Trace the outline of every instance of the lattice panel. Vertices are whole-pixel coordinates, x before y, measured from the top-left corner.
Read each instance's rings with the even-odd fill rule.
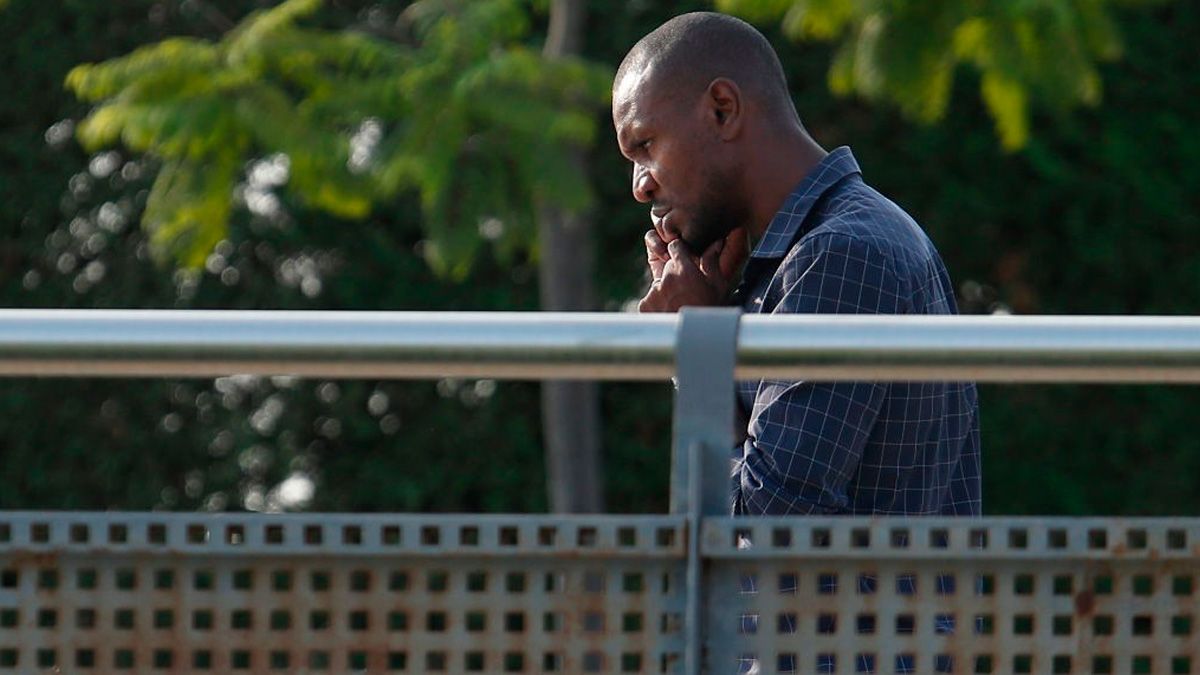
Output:
[[[676,672],[682,667],[683,537],[680,519],[643,518],[281,517],[212,518],[57,514],[6,514],[0,524],[0,671],[25,672],[508,672]]]
[[[1200,636],[1195,625],[1199,601],[1197,556],[1200,534],[1195,521],[1016,520],[850,519],[725,519],[706,521],[702,548],[711,561],[706,598],[710,662],[713,673],[1200,673]]]

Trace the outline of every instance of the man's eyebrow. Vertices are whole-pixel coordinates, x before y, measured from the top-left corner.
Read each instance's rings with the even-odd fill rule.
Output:
[[[637,137],[634,132],[630,130],[627,125],[617,132],[617,141],[620,152],[624,155],[628,155],[635,147],[635,142],[633,139]]]

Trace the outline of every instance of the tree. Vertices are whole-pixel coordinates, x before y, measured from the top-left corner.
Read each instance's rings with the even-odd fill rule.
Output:
[[[600,512],[604,510],[602,469],[599,390],[595,382],[547,381],[542,384],[543,433],[547,468],[548,494],[552,510],[556,512]],[[584,212],[543,203],[538,210],[540,251],[539,262],[539,286],[542,309],[552,311],[594,310],[594,244],[591,232],[591,223]],[[549,59],[568,58],[581,53],[586,10],[583,0],[552,0],[549,33],[542,53]],[[581,150],[575,147],[569,160],[581,174],[586,174],[585,159]]]
[[[1099,64],[1104,101],[1063,116],[1034,113],[1030,141],[1020,153],[1003,153],[978,92],[981,76],[972,66],[957,71],[945,117],[936,124],[911,125],[892,106],[832,97],[825,81],[837,44],[787,41],[778,22],[763,27],[781,58],[806,125],[826,144],[853,144],[868,180],[916,216],[939,245],[968,311],[985,312],[1002,303],[1021,313],[1195,313],[1200,295],[1194,272],[1200,264],[1200,145],[1193,37],[1200,31],[1200,4],[1176,2],[1145,9],[1111,6],[1127,47],[1121,60]],[[323,382],[23,379],[0,379],[0,451],[11,470],[0,481],[0,502],[6,509],[254,509],[294,472],[310,475],[318,488],[306,508],[323,511],[540,511],[546,508],[536,385],[522,382]],[[279,218],[234,206],[229,233],[201,271],[171,273],[147,260],[145,232],[135,226],[157,162],[106,149],[89,157],[70,141],[72,124],[89,110],[60,87],[73,64],[105,60],[176,34],[217,41],[231,25],[195,0],[130,0],[118,3],[58,3],[12,0],[0,16],[0,60],[10,95],[0,100],[0,220],[9,235],[0,240],[0,302],[7,307],[534,309],[537,261],[518,253],[512,264],[481,254],[463,284],[438,275],[414,252],[425,238],[419,196],[414,190],[352,224],[305,205],[294,190],[278,190]],[[982,387],[986,509],[989,514],[1188,514],[1200,511],[1200,438],[1188,433],[1200,396],[1190,387],[1055,386]],[[603,386],[608,503],[627,512],[665,511],[671,390],[659,384],[614,383]],[[645,208],[629,199],[626,163],[609,140],[587,152],[589,180],[598,195],[593,210],[597,301],[610,311],[640,293]],[[709,0],[664,3],[590,3],[584,55],[614,65],[639,37],[677,13],[713,6]],[[394,24],[405,1],[337,0],[303,23],[338,28],[348,26],[409,45],[411,21]],[[276,156],[251,162],[247,178],[277,180]],[[262,0],[221,0],[221,11],[235,17],[264,4]],[[267,208],[272,201],[246,180],[254,205]]]
[[[492,240],[502,256],[533,246],[534,202],[578,211],[591,201],[589,185],[570,155],[571,146],[589,143],[596,133],[592,110],[608,96],[609,71],[576,59],[544,59],[518,42],[529,30],[527,11],[519,0],[450,1],[421,0],[406,11],[415,44],[392,43],[354,30],[332,31],[303,27],[300,21],[320,9],[321,0],[289,0],[272,9],[253,13],[217,43],[187,38],[168,39],[104,63],[80,65],[68,75],[67,84],[79,96],[98,105],[77,130],[83,144],[93,150],[120,142],[135,152],[151,154],[163,161],[142,220],[160,254],[172,254],[183,266],[198,267],[226,232],[235,187],[246,164],[257,157],[280,154],[290,192],[309,205],[343,217],[360,218],[408,189],[419,192],[430,240],[424,256],[434,268],[455,278],[466,274],[483,240]]]
[[[577,58],[584,7],[578,2],[554,2],[544,57],[517,42],[528,32],[528,12],[522,1],[501,0],[467,3],[427,0],[411,5],[404,14],[414,45],[399,44],[352,30],[324,31],[302,27],[299,22],[320,8],[319,0],[289,0],[276,8],[251,15],[217,44],[191,39],[167,40],[103,64],[79,66],[67,80],[77,95],[99,104],[79,129],[80,138],[93,150],[118,142],[163,160],[142,219],[161,258],[172,257],[186,267],[198,267],[227,234],[233,194],[247,163],[257,156],[274,156],[271,169],[308,205],[347,218],[360,218],[409,189],[420,193],[428,239],[423,253],[435,270],[458,280],[466,276],[482,242],[492,240],[503,259],[532,248],[538,257],[544,310],[585,310],[593,306],[590,235],[581,213],[592,198],[580,149],[595,136],[593,109],[608,96],[609,71]],[[557,511],[597,511],[603,508],[599,451],[599,399],[593,383],[547,382],[542,396],[551,506]],[[266,195],[242,191],[250,208],[270,206]]]
[[[1016,150],[1029,141],[1031,101],[1038,100],[1056,110],[1098,103],[1102,94],[1098,63],[1116,60],[1122,53],[1121,37],[1108,8],[1114,5],[1149,4],[1163,0],[1037,0],[1030,2],[964,2],[960,0],[931,0],[913,3],[893,0],[716,0],[717,7],[755,21],[782,20],[783,31],[791,38],[841,41],[828,73],[829,87],[839,95],[855,94],[896,104],[907,117],[924,122],[940,121],[946,113],[956,66],[967,63],[980,72],[980,93],[995,122],[997,132],[1005,149]]]

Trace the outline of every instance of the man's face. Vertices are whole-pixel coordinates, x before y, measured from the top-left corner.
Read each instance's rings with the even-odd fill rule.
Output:
[[[632,192],[637,201],[651,205],[651,221],[659,236],[667,242],[680,238],[696,256],[742,223],[745,213],[740,198],[738,184],[711,129],[702,92],[686,100],[664,94],[661,87],[655,87],[652,74],[631,72],[625,75],[614,90],[613,109],[614,124],[622,154],[632,162]]]

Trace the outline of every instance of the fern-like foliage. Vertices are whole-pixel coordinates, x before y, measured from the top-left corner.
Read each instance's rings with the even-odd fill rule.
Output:
[[[715,0],[718,8],[757,22],[781,21],[784,32],[794,39],[814,39],[838,42],[836,55],[829,72],[829,85],[836,94],[854,93],[894,103],[911,119],[929,123],[940,119],[946,111],[955,68],[964,63],[981,73],[981,95],[993,119],[1002,145],[1011,151],[1023,147],[1029,138],[1030,108],[1032,100],[1061,111],[1080,105],[1096,105],[1102,93],[1097,64],[1118,58],[1123,46],[1111,13],[1113,5],[1150,4],[1153,0]]]
[[[455,278],[466,275],[482,244],[480,223],[504,223],[485,231],[503,256],[533,246],[535,204],[542,203],[573,209],[585,208],[592,196],[588,184],[570,158],[572,149],[589,144],[595,136],[594,110],[608,99],[611,74],[607,69],[578,59],[546,59],[521,43],[529,31],[529,6],[521,0],[421,0],[407,10],[415,40],[402,44],[351,30],[334,31],[305,27],[305,20],[320,9],[322,0],[290,0],[250,15],[218,42],[179,38],[165,40],[104,63],[79,65],[67,76],[67,85],[81,98],[97,104],[78,130],[80,141],[91,151],[118,143],[163,161],[142,219],[157,253],[188,267],[200,266],[214,245],[226,235],[235,187],[253,158],[280,153],[288,157],[290,193],[306,204],[343,217],[359,218],[408,190],[419,194],[428,236],[427,257],[436,270]]]

